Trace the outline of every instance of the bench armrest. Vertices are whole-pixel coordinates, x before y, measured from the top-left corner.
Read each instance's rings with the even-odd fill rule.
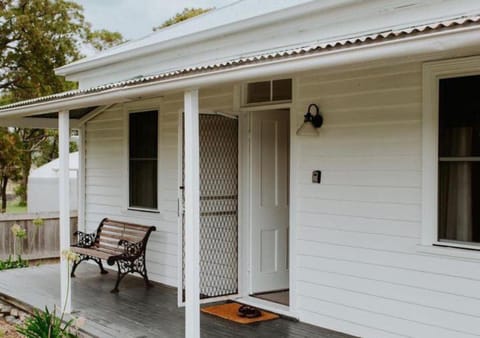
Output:
[[[125,258],[135,258],[141,255],[144,249],[144,242],[143,240],[138,242],[132,242],[125,240],[120,240],[118,244],[124,247],[124,252],[123,254]]]
[[[80,231],[77,231],[73,234],[77,236],[77,242],[75,246],[83,248],[88,248],[93,246],[95,242],[97,235],[96,233],[88,233]]]

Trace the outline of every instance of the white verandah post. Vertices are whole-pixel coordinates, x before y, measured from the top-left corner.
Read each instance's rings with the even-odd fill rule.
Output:
[[[200,333],[199,265],[200,247],[199,240],[200,236],[199,223],[200,220],[199,199],[199,110],[198,89],[185,91],[184,96],[184,137],[185,159],[185,286],[186,292],[185,333],[185,337],[192,338],[200,338]]]
[[[85,191],[86,187],[85,184],[85,127],[81,126],[78,130],[78,150],[79,158],[77,176],[77,218],[78,216],[77,225],[77,229],[82,231],[87,232],[85,220]]]
[[[71,313],[71,292],[68,292],[68,283],[69,279],[68,272],[68,264],[69,264],[61,254],[63,250],[68,250],[70,247],[70,203],[69,199],[70,195],[69,188],[70,183],[69,176],[69,148],[70,136],[69,115],[69,111],[61,111],[58,115],[59,145],[59,197],[60,237],[60,283],[61,287],[60,300],[60,306],[64,306],[66,313]]]

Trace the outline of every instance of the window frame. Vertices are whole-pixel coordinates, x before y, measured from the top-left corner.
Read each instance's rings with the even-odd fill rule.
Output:
[[[480,251],[480,244],[472,244],[455,241],[439,241],[438,236],[438,179],[440,158],[438,153],[439,149],[439,140],[438,136],[439,130],[439,84],[441,79],[469,76],[480,75],[480,56],[475,56],[455,59],[444,60],[440,61],[428,62],[423,65],[423,105],[422,128],[422,219],[421,246],[433,246],[460,249],[468,249],[474,251]]]
[[[125,140],[124,145],[125,169],[123,177],[124,177],[123,181],[125,182],[124,189],[124,213],[129,213],[156,214],[160,213],[160,171],[160,124],[161,126],[160,117],[160,110],[158,106],[154,107],[150,106],[143,106],[132,109],[125,108],[124,130]],[[130,206],[130,115],[138,113],[148,112],[154,110],[157,114],[157,208],[146,208]]]
[[[287,104],[292,102],[294,93],[294,81],[293,77],[289,76],[285,76],[283,77],[278,77],[266,79],[260,79],[253,81],[249,81],[242,84],[241,91],[241,107],[252,107],[270,105]],[[259,82],[270,82],[270,100],[261,102],[249,103],[247,102],[248,98],[248,85]],[[280,80],[291,80],[291,99],[287,100],[273,100],[273,82]]]

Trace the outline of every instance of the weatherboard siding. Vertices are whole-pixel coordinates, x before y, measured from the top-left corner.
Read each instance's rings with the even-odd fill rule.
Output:
[[[421,253],[418,248],[421,230],[422,110],[422,70],[420,62],[401,65],[350,70],[312,72],[297,77],[297,99],[295,105],[299,123],[308,104],[313,102],[319,104],[325,120],[319,138],[297,137],[296,187],[297,271],[296,277],[298,313],[302,321],[366,337],[472,337],[480,335],[480,262]],[[322,170],[322,183],[316,186],[310,182],[311,172],[317,169]]]
[[[178,118],[183,106],[183,94],[175,94],[156,99],[114,106],[88,122],[86,126],[86,226],[88,231],[94,231],[103,217],[108,217],[157,227],[157,231],[152,233],[148,244],[147,259],[149,277],[153,280],[173,286],[177,286],[178,235],[177,210],[178,178]],[[129,211],[126,210],[126,185],[128,181],[126,170],[126,145],[125,128],[127,124],[125,111],[131,110],[138,111],[142,107],[158,107],[159,112],[159,210],[159,214]],[[203,111],[231,111],[233,102],[233,89],[227,86],[220,88],[200,90],[200,106]]]

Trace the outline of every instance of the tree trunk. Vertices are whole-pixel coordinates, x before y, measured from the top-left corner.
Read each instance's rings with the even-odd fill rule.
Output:
[[[1,206],[0,213],[4,213],[6,212],[7,202],[7,191],[6,193],[7,188],[8,178],[7,176],[3,176],[0,181],[1,199]]]

